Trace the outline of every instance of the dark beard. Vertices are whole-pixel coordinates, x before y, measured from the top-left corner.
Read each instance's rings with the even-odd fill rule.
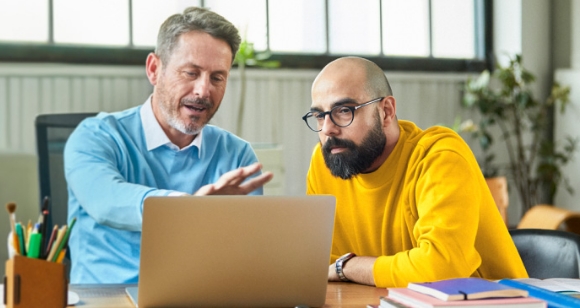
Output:
[[[364,138],[360,146],[357,146],[353,141],[345,139],[341,139],[334,137],[330,137],[322,147],[322,151],[326,166],[330,169],[332,175],[346,180],[369,169],[373,163],[383,152],[387,141],[386,136],[381,128],[380,121],[377,121],[375,125]],[[347,150],[337,154],[331,154],[331,146],[337,146],[346,147]]]

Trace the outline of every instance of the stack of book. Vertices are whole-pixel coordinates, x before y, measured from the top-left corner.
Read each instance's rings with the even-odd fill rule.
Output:
[[[536,298],[528,296],[528,291],[479,278],[460,278],[428,283],[410,283],[407,288],[389,288],[388,297],[380,297],[380,305],[374,306],[382,308],[392,307],[396,308],[407,307],[432,307],[436,308],[445,307],[507,307],[546,308],[546,302]]]
[[[509,308],[520,307],[532,308],[537,307],[580,307],[580,280],[559,278],[542,280],[538,279],[504,279],[496,282],[478,278],[458,278],[429,283],[410,283],[407,288],[389,288],[388,296],[380,298],[380,305],[368,305],[368,308],[380,308],[427,307],[431,308],[454,307],[505,307]]]

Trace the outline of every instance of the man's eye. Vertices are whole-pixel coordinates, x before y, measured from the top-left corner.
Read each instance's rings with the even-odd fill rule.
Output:
[[[312,116],[319,120],[322,119],[324,119],[324,115],[325,117],[324,113],[313,113]]]
[[[185,70],[185,74],[192,77],[194,77],[198,74],[196,72],[186,71]]]
[[[346,107],[339,107],[341,108],[337,108],[336,113],[339,114],[346,114],[350,113],[350,109]]]

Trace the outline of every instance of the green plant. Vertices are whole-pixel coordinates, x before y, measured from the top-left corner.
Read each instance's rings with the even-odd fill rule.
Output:
[[[570,194],[574,191],[563,176],[561,170],[573,156],[577,146],[577,140],[567,136],[564,146],[559,146],[550,138],[546,136],[551,124],[550,117],[553,109],[559,105],[559,111],[564,112],[569,100],[570,88],[554,82],[549,97],[544,100],[536,100],[529,86],[536,78],[522,66],[522,58],[518,55],[511,59],[507,67],[498,66],[494,72],[484,71],[475,79],[470,79],[466,84],[463,101],[465,107],[477,110],[480,116],[477,129],[474,133],[485,155],[480,165],[485,176],[497,174],[501,167],[494,163],[495,154],[490,152],[494,140],[490,130],[493,126],[500,129],[500,138],[505,144],[510,161],[505,168],[507,176],[513,180],[521,202],[523,213],[540,201],[541,191],[545,191],[551,201],[561,183]]]
[[[242,129],[242,124],[244,111],[245,107],[246,91],[247,78],[246,77],[246,67],[250,66],[266,68],[276,68],[280,66],[280,61],[266,60],[272,55],[268,52],[256,52],[254,48],[254,44],[249,42],[245,38],[241,43],[238,51],[236,54],[234,61],[234,65],[237,65],[240,76],[240,91],[239,104],[240,108],[238,114],[236,134],[240,136]]]

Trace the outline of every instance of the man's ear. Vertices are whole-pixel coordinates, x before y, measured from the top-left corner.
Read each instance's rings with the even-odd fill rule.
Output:
[[[393,121],[396,117],[396,99],[392,96],[388,96],[383,99],[382,106],[381,104],[384,114],[383,123],[387,124]]]
[[[153,86],[156,86],[158,79],[158,77],[161,71],[162,66],[161,59],[154,53],[149,53],[146,60],[146,73],[148,78],[150,82]]]

